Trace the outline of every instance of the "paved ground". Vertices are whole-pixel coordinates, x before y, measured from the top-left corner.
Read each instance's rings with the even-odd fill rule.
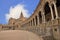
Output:
[[[0,40],[42,40],[42,38],[39,38],[37,35],[27,31],[15,30],[8,30],[6,31],[0,31]]]

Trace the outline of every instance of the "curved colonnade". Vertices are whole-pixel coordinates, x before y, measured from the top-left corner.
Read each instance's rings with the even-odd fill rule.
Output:
[[[54,26],[58,24],[58,22],[60,18],[59,19],[59,15],[60,11],[59,13],[57,8],[60,7],[60,5],[57,6],[57,1],[59,1],[60,2],[59,0],[43,0],[41,1],[40,1],[36,9],[32,15],[33,16],[29,16],[31,17],[29,18],[21,24],[21,28],[19,29],[31,31],[41,36],[53,36],[51,35],[55,36],[54,31]],[[58,26],[56,26],[56,27],[57,27]]]

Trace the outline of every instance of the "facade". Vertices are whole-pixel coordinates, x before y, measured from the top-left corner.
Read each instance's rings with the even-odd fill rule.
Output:
[[[24,23],[22,22],[26,20],[26,19],[23,15],[22,11],[21,14],[19,18],[18,19],[10,18],[9,23],[7,24],[15,26],[12,28],[16,29],[19,29],[20,28],[22,23]]]
[[[40,0],[40,1],[36,9],[32,15],[27,19],[24,18],[22,14],[20,15],[22,15],[19,19],[15,19],[11,18],[9,21],[9,24],[7,25],[13,25],[11,26],[13,30],[14,29],[18,29],[23,30],[30,31],[34,33],[35,33],[40,36],[45,40],[60,40],[60,0]]]

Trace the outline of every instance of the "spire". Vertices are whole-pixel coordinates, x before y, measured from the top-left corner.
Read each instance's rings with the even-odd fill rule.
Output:
[[[21,21],[22,21],[26,20],[25,16],[24,18],[22,11],[18,20]]]
[[[20,18],[23,18],[24,17],[22,12],[21,11]]]

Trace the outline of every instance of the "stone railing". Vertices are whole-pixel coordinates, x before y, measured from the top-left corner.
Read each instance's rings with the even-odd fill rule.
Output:
[[[50,22],[46,22],[46,27],[51,26],[52,26],[52,21],[48,21]]]
[[[58,21],[60,20],[56,19],[52,21],[53,26],[54,25],[58,25]]]
[[[60,17],[59,19],[55,19],[45,23],[45,25],[46,27],[56,25],[60,25]]]

